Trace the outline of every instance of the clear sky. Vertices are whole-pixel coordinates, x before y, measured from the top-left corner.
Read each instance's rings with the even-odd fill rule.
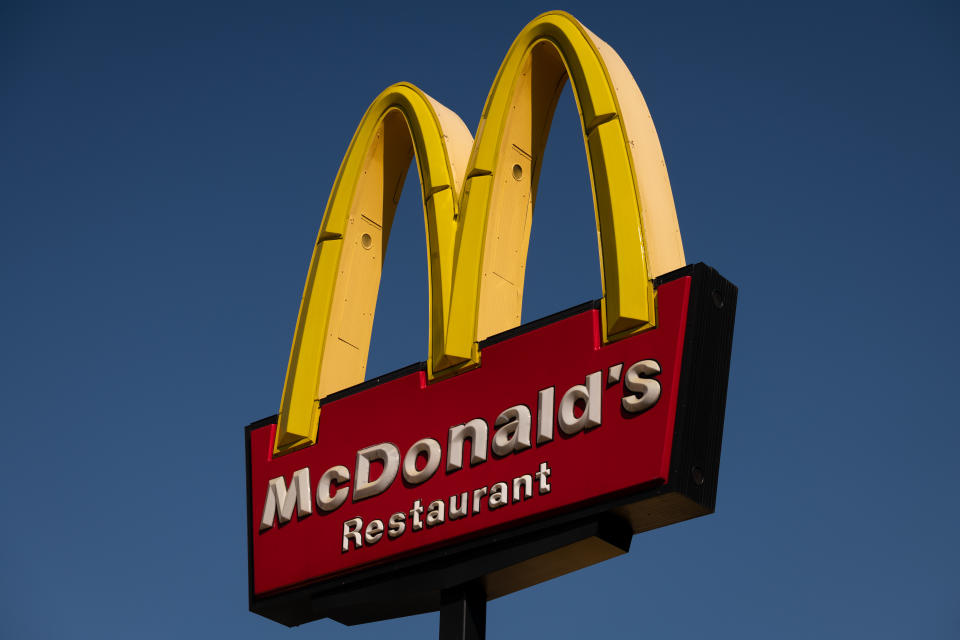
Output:
[[[3,421],[0,472],[0,636],[11,638],[198,637],[424,638],[436,635],[436,613],[348,629],[326,619],[291,631],[247,611],[243,426],[276,412],[307,266],[330,186],[360,115],[382,87],[411,80],[475,127],[488,90],[507,46],[527,21],[553,6],[532,4],[318,3],[4,3],[0,7],[0,410]],[[637,536],[628,555],[488,604],[488,638],[788,638],[956,638],[960,633],[957,376],[957,272],[960,22],[956,3],[629,3],[590,2],[563,6],[620,53],[646,96],[664,148],[688,260],[708,262],[740,287],[716,515]],[[544,163],[528,269],[525,321],[601,295],[592,204],[576,109],[568,91],[560,103]],[[412,176],[401,203],[382,285],[368,374],[382,373],[426,358],[426,272],[421,207]]]

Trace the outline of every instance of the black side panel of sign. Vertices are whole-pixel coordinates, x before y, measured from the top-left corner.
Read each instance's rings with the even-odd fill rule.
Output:
[[[702,263],[697,263],[671,273],[656,281],[656,285],[686,275],[691,275],[691,288],[674,434],[669,485],[704,508],[709,513],[714,512],[718,482],[720,454],[738,289],[712,268]]]

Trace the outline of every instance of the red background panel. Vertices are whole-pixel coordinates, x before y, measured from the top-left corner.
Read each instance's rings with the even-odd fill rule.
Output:
[[[318,444],[275,458],[271,455],[275,424],[254,429],[250,432],[251,524],[254,594],[261,595],[473,538],[527,521],[566,511],[615,494],[667,482],[690,282],[685,276],[657,289],[658,327],[605,346],[600,343],[599,311],[587,310],[484,347],[479,368],[427,386],[424,372],[415,372],[329,402],[321,410]],[[259,523],[270,479],[282,475],[288,487],[293,471],[309,466],[312,499],[321,475],[331,466],[342,465],[350,469],[352,486],[357,450],[386,441],[396,444],[402,457],[413,443],[428,436],[438,440],[445,455],[438,470],[428,481],[416,486],[405,485],[400,474],[383,494],[355,503],[350,498],[334,512],[321,512],[314,506],[312,514],[260,532]],[[448,428],[475,418],[485,419],[492,439],[495,419],[504,408],[525,403],[533,416],[533,447],[498,459],[490,450],[486,462],[471,467],[466,447],[464,468],[450,473],[445,472]],[[457,519],[413,532],[409,512],[416,498],[425,506],[437,499],[449,503],[449,497],[536,472],[541,462],[549,463],[551,492],[540,496],[535,482],[534,497],[490,511],[484,499],[481,512]],[[569,437],[560,433],[554,418],[554,441],[536,445],[538,391],[555,386],[555,408],[568,388],[585,382],[587,374],[600,370],[603,380],[601,425]],[[641,415],[622,411],[623,381],[607,385],[607,369],[621,363],[626,368],[643,359],[655,359],[660,365],[661,399]],[[407,512],[406,531],[394,540],[384,535],[376,544],[341,552],[343,522],[355,517],[386,522],[394,512]]]

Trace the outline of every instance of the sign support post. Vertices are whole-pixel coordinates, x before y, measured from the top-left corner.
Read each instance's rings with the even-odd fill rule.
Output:
[[[480,582],[472,582],[442,591],[439,627],[439,640],[485,640],[486,612],[486,594]]]

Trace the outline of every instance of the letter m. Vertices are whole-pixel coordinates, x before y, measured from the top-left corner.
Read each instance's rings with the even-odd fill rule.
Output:
[[[260,532],[273,527],[275,514],[279,517],[279,523],[283,524],[292,520],[294,504],[296,503],[298,516],[302,518],[312,513],[312,504],[310,492],[309,467],[294,471],[289,488],[285,484],[282,476],[270,480],[259,528]]]

